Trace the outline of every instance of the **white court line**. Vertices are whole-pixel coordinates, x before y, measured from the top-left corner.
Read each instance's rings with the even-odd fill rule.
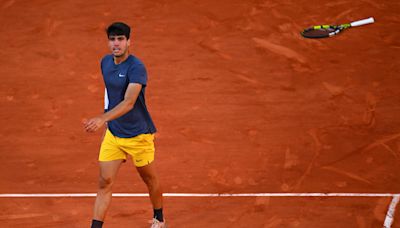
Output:
[[[388,210],[386,216],[384,223],[384,228],[390,228],[392,224],[394,219],[394,215],[397,204],[399,203],[400,195],[395,195],[392,200]]]
[[[231,193],[233,194],[227,193],[164,193],[163,196],[168,197],[391,197],[398,198],[400,195],[400,193]],[[40,198],[44,197],[57,198],[66,197],[71,198],[95,197],[97,193],[48,193],[40,193],[38,194],[0,194],[0,198]],[[146,197],[149,195],[146,193],[113,193],[112,195],[115,197]]]

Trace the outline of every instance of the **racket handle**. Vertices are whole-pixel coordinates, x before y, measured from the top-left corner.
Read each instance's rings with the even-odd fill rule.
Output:
[[[371,17],[366,19],[355,21],[350,23],[352,27],[357,26],[359,26],[367,24],[374,23],[374,19],[375,18]]]

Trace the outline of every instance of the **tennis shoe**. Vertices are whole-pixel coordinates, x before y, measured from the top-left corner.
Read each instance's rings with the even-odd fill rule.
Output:
[[[162,222],[160,221],[155,218],[153,218],[152,224],[150,228],[167,228],[167,226],[165,222],[166,221]]]

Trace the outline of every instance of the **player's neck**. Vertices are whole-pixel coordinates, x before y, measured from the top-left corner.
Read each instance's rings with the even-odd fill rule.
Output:
[[[118,65],[119,64],[123,62],[128,58],[129,54],[127,51],[124,55],[120,56],[114,56],[114,63]]]

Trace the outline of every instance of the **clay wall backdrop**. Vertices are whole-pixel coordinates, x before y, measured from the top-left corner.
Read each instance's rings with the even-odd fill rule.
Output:
[[[96,193],[98,171],[97,158],[102,132],[88,134],[83,130],[82,120],[100,114],[103,110],[103,85],[99,61],[108,51],[105,27],[115,21],[124,21],[132,26],[132,52],[144,62],[148,71],[147,103],[158,130],[156,137],[156,162],[165,193],[400,193],[400,0],[327,1],[277,0],[128,1],[68,0],[62,1],[40,0],[0,0],[0,194],[15,193]],[[255,227],[364,227],[382,227],[393,197],[220,197],[212,198],[186,197],[166,197],[165,212],[170,227]],[[37,198],[2,197],[0,201],[0,227],[89,227],[94,197],[75,198],[61,197]],[[106,228],[147,227],[152,208],[147,197],[114,198],[105,224]],[[372,16],[377,21],[373,24],[350,29],[333,38],[314,40],[301,38],[299,31],[314,24],[344,23]],[[121,169],[114,188],[115,193],[145,193],[146,189],[129,160]],[[399,205],[391,227],[400,227]]]

